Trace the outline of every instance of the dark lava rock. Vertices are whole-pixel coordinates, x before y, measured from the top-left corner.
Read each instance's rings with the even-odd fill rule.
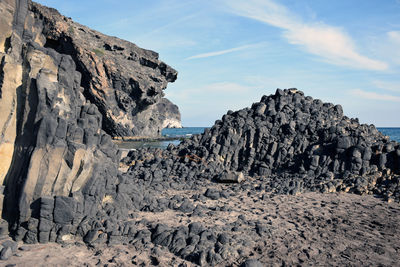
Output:
[[[75,213],[75,209],[76,203],[74,199],[73,198],[57,196],[55,199],[54,217],[54,221],[57,223],[62,224],[66,224],[70,223],[74,219]]]
[[[249,259],[247,260],[240,265],[242,267],[263,267],[266,266],[262,264],[262,263],[257,260],[253,259]]]
[[[53,49],[62,54],[70,55],[75,62],[78,70],[82,75],[82,84],[85,90],[85,95],[98,109],[102,115],[103,129],[112,136],[161,136],[161,130],[166,127],[181,127],[179,108],[164,97],[163,91],[169,82],[174,82],[177,78],[177,71],[160,60],[158,53],[140,48],[134,44],[127,41],[105,35],[74,22],[70,19],[59,14],[56,10],[48,8],[36,3],[32,3],[31,8],[32,13],[37,19],[38,23],[42,22],[42,32],[46,41],[44,46]],[[89,113],[95,112],[89,109]]]
[[[244,181],[244,177],[243,173],[239,172],[235,172],[224,170],[223,172],[215,177],[215,180],[220,183],[239,183],[243,181]]]
[[[274,95],[263,96],[260,102],[254,103],[251,108],[247,108],[234,112],[230,111],[202,134],[185,141],[175,148],[170,148],[168,152],[177,153],[191,169],[197,174],[201,164],[206,164],[210,170],[219,173],[215,176],[210,174],[215,181],[225,183],[239,182],[243,179],[240,173],[252,177],[267,177],[271,181],[262,185],[266,191],[285,194],[296,194],[306,191],[328,192],[349,191],[364,194],[393,195],[398,201],[399,191],[397,182],[400,172],[400,157],[397,152],[400,146],[397,142],[390,140],[379,132],[373,125],[359,124],[358,119],[350,119],[343,115],[342,107],[306,96],[297,89],[278,90]],[[208,176],[204,173],[196,175],[203,177]],[[391,184],[390,189],[386,185]]]

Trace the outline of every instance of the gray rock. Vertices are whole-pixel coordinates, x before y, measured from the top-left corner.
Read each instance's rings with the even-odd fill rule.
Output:
[[[0,255],[0,260],[7,260],[11,257],[13,253],[11,248],[9,247],[5,247],[1,250]]]
[[[244,181],[244,176],[242,172],[235,172],[224,170],[223,173],[222,173],[215,178],[216,181],[222,183],[240,183]]]
[[[247,260],[241,264],[241,267],[263,267],[266,266],[262,264],[262,263],[255,259],[249,259]]]
[[[71,223],[75,216],[76,202],[73,198],[60,196],[57,196],[55,199],[54,218],[54,222],[61,224],[66,224]]]
[[[2,246],[5,248],[10,247],[8,248],[12,248],[11,249],[14,254],[17,250],[18,248],[18,243],[14,241],[10,240],[5,240],[7,241],[2,242]]]
[[[213,188],[208,188],[210,189],[207,189],[205,193],[203,194],[207,197],[213,200],[218,200],[220,197],[220,193],[217,189]]]
[[[24,251],[30,251],[31,249],[31,247],[26,246],[22,246],[18,248],[19,250]]]

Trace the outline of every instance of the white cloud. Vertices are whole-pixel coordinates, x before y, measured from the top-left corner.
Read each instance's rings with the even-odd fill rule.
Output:
[[[379,94],[374,92],[370,92],[359,89],[353,89],[355,90],[351,90],[350,92],[352,95],[366,99],[375,100],[387,101],[396,102],[400,102],[400,97],[386,94]]]
[[[374,70],[385,70],[389,67],[387,63],[377,60],[372,59],[359,53],[356,48],[351,37],[340,28],[331,26],[323,23],[307,23],[288,10],[285,6],[278,4],[271,0],[264,0],[230,1],[226,0],[225,3],[230,7],[230,11],[238,15],[256,20],[285,30],[283,36],[292,44],[303,46],[307,52],[318,56],[330,63],[338,65],[343,65],[355,68]]]
[[[387,34],[389,38],[391,41],[396,43],[400,45],[400,31],[389,31]]]
[[[198,59],[203,58],[213,57],[235,52],[243,50],[247,50],[258,46],[261,44],[252,44],[248,45],[245,45],[237,47],[224,50],[209,52],[196,55],[186,58],[186,60]]]
[[[391,91],[400,93],[400,82],[389,82],[377,80],[372,83],[377,87],[381,89]]]

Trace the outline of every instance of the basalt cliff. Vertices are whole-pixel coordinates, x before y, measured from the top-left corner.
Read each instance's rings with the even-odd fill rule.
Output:
[[[88,214],[96,214],[98,205],[104,205],[108,189],[115,192],[119,155],[117,147],[112,143],[112,137],[140,135],[145,136],[159,136],[163,127],[180,127],[180,116],[178,107],[162,96],[168,82],[173,82],[177,77],[176,71],[158,59],[158,54],[117,38],[107,36],[76,23],[61,15],[57,11],[27,0],[5,0],[0,3],[0,177],[2,187],[0,202],[2,216],[10,222],[11,231],[21,238],[43,241],[54,239],[60,229],[54,230],[54,223],[70,224]],[[29,234],[29,229],[37,229],[46,234]]]
[[[95,258],[84,258],[82,265],[97,259],[93,264],[128,265],[230,266],[299,265],[374,265],[393,266],[399,262],[400,144],[383,135],[372,125],[366,125],[345,116],[342,107],[313,98],[296,89],[277,90],[275,94],[264,96],[250,107],[233,112],[229,111],[208,130],[167,149],[141,149],[130,152],[121,159],[121,153],[111,137],[138,135],[156,136],[164,126],[180,126],[179,110],[163,96],[163,89],[177,78],[177,72],[159,60],[157,54],[116,38],[109,37],[73,22],[56,11],[26,0],[2,0],[0,6],[0,169],[2,220],[0,224],[0,235],[10,234],[15,241],[30,244],[56,242],[66,245],[65,251],[75,244],[84,244],[96,251]],[[10,258],[17,248],[16,242],[1,242],[0,259]],[[118,254],[104,262],[104,257],[110,250]],[[79,262],[68,262],[64,265],[79,266]],[[123,244],[124,249],[112,247]]]

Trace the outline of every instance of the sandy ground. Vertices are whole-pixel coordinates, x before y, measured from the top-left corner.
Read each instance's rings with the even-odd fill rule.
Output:
[[[203,201],[205,206],[221,207],[228,205],[233,209],[229,212],[209,212],[206,216],[189,218],[178,212],[169,210],[158,213],[140,213],[137,219],[145,219],[155,222],[162,222],[168,224],[183,224],[198,221],[208,225],[213,224],[222,227],[237,220],[238,215],[244,215],[248,221],[255,220],[264,220],[268,226],[268,235],[254,241],[258,244],[248,256],[257,259],[266,265],[279,266],[285,265],[322,266],[400,266],[400,205],[396,203],[388,203],[372,196],[361,196],[343,193],[327,194],[307,193],[296,196],[284,196],[280,195],[263,199],[256,198],[250,195],[244,195],[233,198]],[[81,243],[76,242],[68,244],[49,244],[27,245],[21,244],[17,253],[8,260],[0,262],[0,266],[78,266],[148,266],[152,265],[165,266],[193,266],[193,264],[173,255],[166,249],[161,247],[144,249],[140,251],[135,250],[132,245],[122,245],[98,248],[88,248]],[[243,260],[239,259],[235,262],[228,263],[232,266],[239,266]],[[246,223],[237,232],[246,233]],[[152,257],[155,248],[158,255],[156,260]]]

